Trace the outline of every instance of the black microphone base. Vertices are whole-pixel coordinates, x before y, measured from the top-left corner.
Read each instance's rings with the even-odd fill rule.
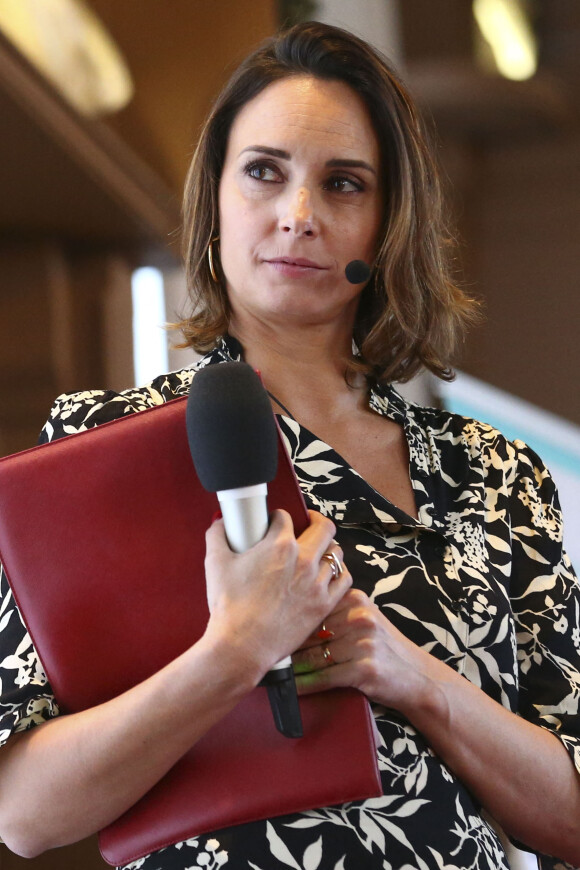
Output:
[[[277,730],[285,736],[292,738],[299,738],[303,736],[303,728],[294,675],[292,667],[288,667],[271,670],[264,676],[259,685],[267,688],[270,705]]]

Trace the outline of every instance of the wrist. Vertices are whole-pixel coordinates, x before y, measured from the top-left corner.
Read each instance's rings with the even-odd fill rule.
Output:
[[[430,730],[434,725],[448,727],[451,718],[450,689],[455,679],[464,679],[442,662],[427,653],[426,666],[414,672],[412,678],[407,681],[404,701],[399,705],[399,709],[414,726],[423,733]]]
[[[238,632],[225,630],[223,627],[215,625],[211,619],[204,634],[196,646],[207,661],[208,670],[212,672],[213,676],[224,688],[234,690],[239,689],[241,695],[252,690],[260,681],[267,668],[267,664],[263,664],[257,650],[243,637]]]

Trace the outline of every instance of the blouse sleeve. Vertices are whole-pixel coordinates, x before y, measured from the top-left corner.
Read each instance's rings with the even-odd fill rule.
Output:
[[[4,571],[0,565],[0,745],[4,744],[13,733],[25,730],[58,715],[59,711],[52,691],[37,654],[14,599]]]
[[[511,495],[511,523],[513,562],[510,594],[516,625],[520,687],[518,712],[528,720],[553,732],[563,743],[580,773],[580,584],[563,546],[562,518],[556,488],[549,473],[538,456],[521,442],[516,442],[520,456]]]

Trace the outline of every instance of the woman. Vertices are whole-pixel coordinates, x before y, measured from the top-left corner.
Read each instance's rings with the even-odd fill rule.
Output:
[[[413,104],[388,67],[364,42],[333,28],[311,22],[267,43],[245,62],[221,95],[203,131],[186,190],[187,259],[195,313],[182,325],[187,341],[206,354],[199,366],[243,358],[261,371],[310,508],[312,527],[296,542],[284,513],[275,513],[265,541],[241,556],[229,552],[219,520],[208,530],[206,568],[211,617],[203,639],[149,681],[97,709],[60,719],[42,675],[22,672],[5,695],[6,730],[17,730],[1,752],[0,831],[14,848],[28,855],[85,835],[110,822],[138,798],[279,659],[293,651],[300,692],[355,685],[373,702],[381,739],[378,756],[385,796],[369,801],[241,826],[183,843],[134,863],[135,868],[243,867],[372,868],[496,868],[509,866],[489,815],[512,837],[536,851],[580,866],[580,588],[562,548],[557,502],[552,482],[537,457],[521,443],[509,443],[488,426],[405,403],[388,383],[411,376],[422,364],[445,378],[453,339],[471,307],[446,276],[436,179]],[[194,371],[184,370],[122,395],[96,391],[59,399],[43,432],[44,441],[187,393]],[[15,615],[8,623],[4,648],[36,662]],[[344,270],[356,258],[372,265],[371,277],[350,284]],[[335,580],[323,555],[329,549],[349,568]],[[12,660],[4,659],[5,686]]]

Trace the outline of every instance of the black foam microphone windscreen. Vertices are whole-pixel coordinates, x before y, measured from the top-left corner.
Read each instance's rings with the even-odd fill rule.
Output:
[[[354,285],[366,282],[370,277],[371,273],[371,269],[365,261],[361,260],[353,260],[348,263],[345,269],[345,274],[348,281]]]
[[[202,486],[212,493],[270,482],[277,475],[278,447],[276,424],[269,399],[259,377],[250,365],[240,361],[207,366],[196,373],[192,381],[186,412],[186,427],[192,458]]]

